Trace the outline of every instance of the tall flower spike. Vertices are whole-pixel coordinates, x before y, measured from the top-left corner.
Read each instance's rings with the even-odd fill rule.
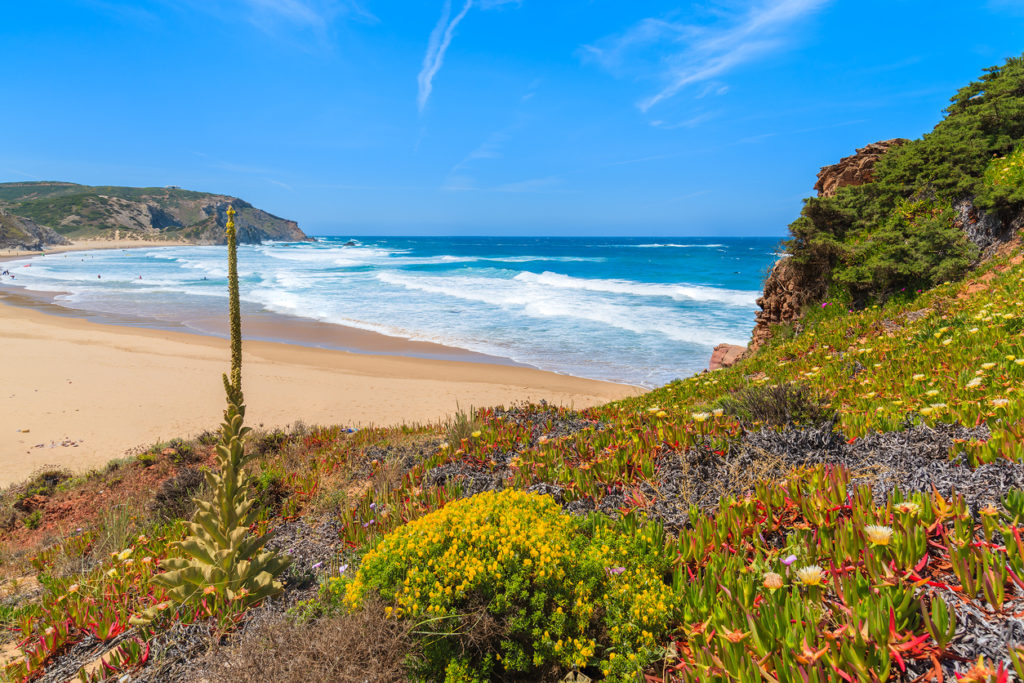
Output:
[[[231,337],[231,374],[223,376],[227,400],[221,431],[221,439],[216,448],[219,471],[206,471],[206,478],[213,500],[195,499],[198,508],[192,521],[188,523],[189,535],[178,544],[181,557],[171,557],[161,563],[164,572],[153,577],[154,582],[165,587],[173,599],[181,603],[197,600],[206,595],[223,595],[227,601],[241,601],[246,607],[280,592],[283,586],[276,578],[291,564],[288,557],[262,549],[270,535],[253,536],[248,529],[260,513],[248,493],[248,478],[243,468],[254,455],[244,453],[243,439],[249,428],[243,426],[245,410],[241,385],[241,335],[236,238],[233,207],[228,207],[226,229],[228,252],[229,308]],[[159,615],[159,605],[132,619],[133,623],[146,624]]]
[[[237,235],[234,217],[237,213],[230,204],[227,210],[226,232],[228,259],[229,313],[231,345],[231,370],[230,383],[233,391],[237,393],[238,405],[242,403],[241,386],[241,366],[242,362],[241,351],[242,344],[238,277],[237,270]],[[229,382],[226,376],[225,383]]]

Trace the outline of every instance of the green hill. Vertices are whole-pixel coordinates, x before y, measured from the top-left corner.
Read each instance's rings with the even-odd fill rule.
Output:
[[[296,241],[308,239],[295,222],[274,216],[236,197],[180,189],[175,187],[143,188],[108,186],[88,186],[58,182],[0,183],[0,209],[36,222],[70,238],[122,238],[179,239],[200,243],[224,243],[223,229],[226,207],[233,205],[238,213],[240,240],[247,242],[270,240]]]

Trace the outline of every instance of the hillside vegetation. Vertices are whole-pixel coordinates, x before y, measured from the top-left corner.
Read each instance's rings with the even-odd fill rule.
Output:
[[[1002,193],[985,211],[1015,210],[1012,190],[993,189],[1019,171],[1016,151],[979,166],[981,180],[936,183],[931,194],[914,199],[910,182],[886,211],[878,194],[844,192],[881,212],[873,223],[856,211],[861,237],[833,234],[832,293],[807,310],[800,325],[783,326],[756,354],[729,368],[673,382],[647,394],[579,412],[544,404],[470,410],[443,424],[355,430],[337,425],[245,433],[240,370],[224,381],[230,403],[220,433],[163,444],[86,476],[48,470],[0,495],[3,549],[0,618],[10,640],[4,673],[9,680],[99,680],[129,672],[133,681],[556,681],[987,681],[1024,678],[1024,259],[1019,238],[1003,242],[961,282],[941,268],[947,252],[928,252],[935,286],[875,293],[856,304],[840,276],[852,263],[844,250],[875,239],[872,253],[898,254],[904,242],[880,243],[872,230],[944,220],[944,202],[963,191]],[[877,182],[892,184],[913,155]],[[232,358],[242,358],[236,323]]]
[[[1018,57],[986,70],[982,77],[956,92],[942,120],[929,134],[888,150],[875,166],[873,183],[839,188],[835,195],[807,198],[801,216],[791,224],[787,250],[809,281],[825,280],[830,298],[861,306],[909,291],[924,289],[964,274],[983,249],[1002,234],[979,234],[976,228],[985,227],[985,232],[1010,233],[1024,223],[1024,59]]]
[[[295,222],[273,216],[238,198],[177,188],[141,188],[106,186],[90,186],[53,182],[24,182],[20,183],[0,183],[0,208],[48,227],[65,236],[75,238],[135,238],[184,240],[202,243],[222,243],[227,207],[236,206],[241,241],[258,242],[265,239],[296,241],[308,239]]]

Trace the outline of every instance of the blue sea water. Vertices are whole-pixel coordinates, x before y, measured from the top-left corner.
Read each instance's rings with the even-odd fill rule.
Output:
[[[263,311],[364,329],[415,340],[430,341],[505,358],[550,371],[652,387],[705,368],[715,343],[747,343],[764,275],[779,256],[777,238],[543,238],[529,237],[359,238],[354,246],[345,246],[349,238],[326,237],[315,243],[273,243],[239,248],[242,297],[247,311]],[[62,253],[5,263],[17,279],[3,278],[4,287],[19,286],[38,291],[59,292],[57,304],[94,313],[125,316],[212,333],[201,321],[223,316],[226,296],[225,247],[178,247]]]

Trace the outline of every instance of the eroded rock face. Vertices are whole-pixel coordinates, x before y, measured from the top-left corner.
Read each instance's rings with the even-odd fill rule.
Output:
[[[873,181],[873,170],[875,165],[884,153],[893,147],[903,145],[908,140],[901,138],[896,138],[870,144],[865,147],[856,150],[856,154],[843,158],[836,164],[823,167],[818,174],[818,179],[814,187],[820,197],[832,197],[840,187],[862,185]]]
[[[0,248],[10,249],[41,250],[48,245],[58,245],[69,244],[68,240],[50,228],[38,224],[30,219],[15,215],[3,209],[0,209]]]
[[[824,293],[824,278],[811,277],[801,269],[794,266],[790,258],[783,258],[775,264],[765,283],[764,294],[756,301],[761,310],[755,316],[756,322],[749,349],[753,352],[771,338],[771,325],[793,322],[800,316],[804,307],[810,302],[821,297]]]
[[[1002,220],[993,214],[981,210],[975,207],[971,199],[962,199],[953,203],[953,209],[955,213],[955,224],[963,230],[968,240],[978,248],[980,257],[985,258],[992,255],[995,250],[1008,241],[1024,227],[1024,211],[1007,220]]]
[[[709,370],[713,371],[734,365],[747,352],[747,347],[723,343],[716,346],[713,350],[709,365]]]

